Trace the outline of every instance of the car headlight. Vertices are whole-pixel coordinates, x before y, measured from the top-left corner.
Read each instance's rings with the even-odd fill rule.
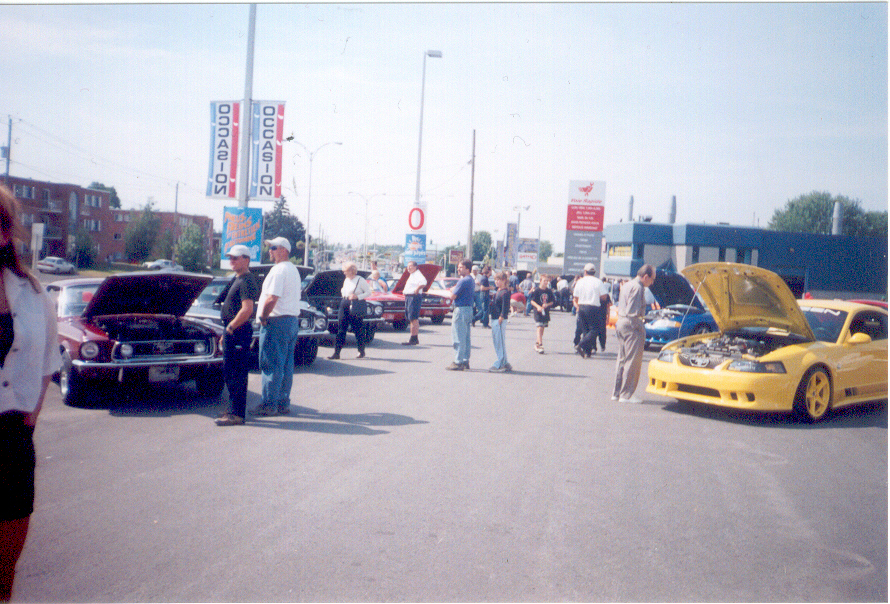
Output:
[[[765,373],[782,374],[786,373],[784,366],[781,362],[771,362],[763,363],[751,360],[741,359],[731,362],[727,368],[729,370],[734,371],[756,373]]]
[[[94,359],[98,356],[100,351],[97,343],[91,341],[83,344],[80,348],[80,354],[81,358],[90,360]]]
[[[310,320],[307,318],[300,318],[299,326],[300,330],[308,330],[310,327]]]
[[[659,354],[657,358],[658,361],[668,363],[672,363],[675,357],[676,352],[672,350],[662,350]]]
[[[383,308],[380,306],[375,306],[373,312],[373,314],[379,316],[383,314]]]
[[[669,328],[678,329],[681,327],[681,323],[677,321],[668,319],[658,319],[648,324],[652,328]]]
[[[316,317],[314,323],[316,331],[323,331],[327,329],[327,322],[326,318],[322,317]]]
[[[119,353],[122,358],[128,358],[132,357],[134,349],[132,345],[127,343],[122,343],[119,348]]]
[[[207,351],[207,346],[205,342],[197,342],[194,346],[194,353],[197,354],[205,354]]]

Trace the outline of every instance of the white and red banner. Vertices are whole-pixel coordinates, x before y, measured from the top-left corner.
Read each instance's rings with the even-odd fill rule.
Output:
[[[249,198],[259,200],[277,200],[281,197],[282,165],[282,146],[285,103],[276,101],[253,101],[251,114],[251,173]]]
[[[237,101],[217,101],[211,103],[211,127],[209,172],[206,195],[212,198],[234,199],[237,194],[238,151],[240,128],[240,116],[239,112],[241,104]]]
[[[599,265],[601,257],[601,246],[603,234],[606,185],[604,181],[575,181],[570,180],[566,219],[566,233],[564,259],[564,271],[575,274],[581,271],[584,265],[589,262]]]

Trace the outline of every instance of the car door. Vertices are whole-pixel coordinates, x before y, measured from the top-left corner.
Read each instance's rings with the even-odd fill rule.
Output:
[[[837,382],[835,390],[839,403],[875,399],[887,396],[888,344],[888,315],[876,310],[861,310],[853,314],[844,340],[841,344],[841,352],[837,367]],[[871,341],[864,343],[855,343],[853,339],[858,334],[868,335]]]

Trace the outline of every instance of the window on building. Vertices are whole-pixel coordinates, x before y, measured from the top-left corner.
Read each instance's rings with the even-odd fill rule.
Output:
[[[691,263],[694,264],[699,262],[699,258],[700,250],[699,246],[694,246],[692,247],[691,258]]]
[[[49,202],[50,198],[50,190],[48,189],[43,189],[42,197],[43,201]]]
[[[634,252],[633,253],[633,259],[644,259],[645,245],[641,243],[638,244],[634,244],[633,247]]]
[[[726,248],[722,247],[720,247],[718,253],[718,261],[723,262],[726,260]]]

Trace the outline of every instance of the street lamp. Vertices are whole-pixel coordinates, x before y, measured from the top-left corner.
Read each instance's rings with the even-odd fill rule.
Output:
[[[374,194],[368,197],[356,192],[350,191],[348,194],[356,195],[365,200],[365,221],[364,244],[364,257],[367,258],[368,254],[368,231],[369,217],[368,213],[370,200],[377,196],[385,196],[385,193]]]
[[[425,82],[426,60],[427,56],[434,58],[442,58],[442,52],[437,50],[427,50],[424,54],[422,84],[422,89],[420,111],[419,143],[418,146],[418,160],[415,199],[415,204],[419,204],[420,198],[420,183],[421,161],[422,142],[423,122],[424,95],[425,93]]]
[[[292,135],[283,140],[288,142],[292,142],[297,144],[305,150],[309,157],[309,180],[307,196],[307,210],[305,230],[304,255],[304,265],[309,266],[308,258],[309,252],[309,223],[311,203],[312,166],[314,155],[322,148],[328,145],[342,145],[342,142],[329,142],[322,145],[312,152],[300,142],[295,140]]]

